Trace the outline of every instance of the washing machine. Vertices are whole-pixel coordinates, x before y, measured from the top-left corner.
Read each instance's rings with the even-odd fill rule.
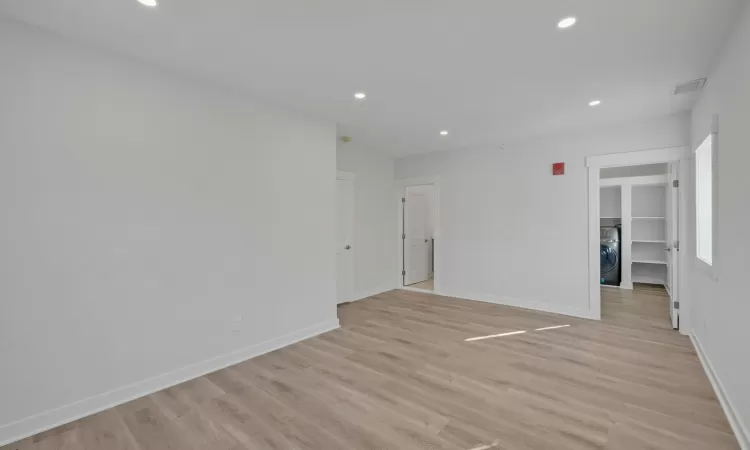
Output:
[[[600,232],[600,272],[601,284],[616,286],[620,286],[621,276],[621,243],[620,235],[621,229],[618,227],[601,227]]]

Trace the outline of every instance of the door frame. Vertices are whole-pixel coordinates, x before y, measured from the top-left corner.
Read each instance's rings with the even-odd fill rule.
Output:
[[[679,241],[681,230],[681,224],[679,220],[675,220],[675,217],[679,218],[682,209],[681,198],[685,193],[678,190],[675,197],[674,190],[669,190],[667,196],[668,216],[672,219],[667,221],[667,237],[676,237]],[[669,252],[667,256],[669,263],[667,273],[668,282],[667,289],[671,298],[673,290],[677,292],[678,301],[681,301],[683,294],[680,290],[680,270],[681,265],[679,248],[676,250],[668,245]],[[683,161],[681,160],[668,164],[668,186],[676,180],[679,182],[680,178],[681,168]],[[675,324],[674,310],[670,301],[670,318],[678,330],[680,325],[679,312]]]
[[[340,275],[337,270],[336,276],[337,282],[337,292],[336,305],[353,301],[357,298],[356,271],[356,253],[357,249],[356,240],[357,236],[356,227],[356,174],[349,172],[341,171],[337,171],[336,176],[336,181],[351,181],[352,183],[353,196],[352,203],[352,234],[351,238],[352,242],[352,291],[349,298],[339,303],[338,294],[338,278]],[[337,204],[335,208],[339,208]],[[335,214],[339,214],[337,210]]]
[[[692,155],[688,146],[657,149],[585,157],[585,161],[588,172],[588,201],[589,247],[588,252],[589,258],[589,315],[592,319],[601,320],[601,297],[599,249],[600,243],[600,169],[604,168],[663,163],[669,163],[680,161],[679,172],[680,188],[685,190],[680,196],[679,215],[677,219],[679,223],[679,234],[678,238],[681,248],[677,270],[677,275],[680,306],[680,333],[689,335],[690,311],[689,300],[686,295],[685,279],[683,275],[688,259],[686,248],[688,241],[687,231],[688,227],[687,200],[687,187],[691,181],[688,162]]]
[[[397,210],[396,219],[397,252],[398,258],[393,266],[397,269],[394,272],[396,289],[400,289],[412,291],[438,294],[441,292],[440,275],[442,268],[440,255],[441,251],[442,243],[440,238],[441,234],[440,219],[440,178],[437,176],[430,176],[426,177],[406,178],[394,180],[394,203]],[[435,191],[435,205],[434,230],[433,235],[435,242],[433,251],[434,265],[433,283],[434,289],[432,291],[404,286],[402,273],[403,269],[404,256],[403,241],[401,237],[403,230],[403,207],[402,198],[405,198],[406,188],[412,186],[423,186],[426,185],[432,185]]]

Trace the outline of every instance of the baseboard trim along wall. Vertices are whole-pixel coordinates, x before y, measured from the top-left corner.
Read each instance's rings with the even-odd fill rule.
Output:
[[[590,310],[584,309],[579,309],[551,304],[546,302],[522,300],[505,297],[499,297],[486,294],[445,292],[435,293],[440,295],[483,302],[532,310],[558,314],[587,319],[599,320],[591,316]]]
[[[750,434],[741,420],[735,412],[731,402],[727,396],[722,384],[716,373],[695,332],[693,331],[690,338],[706,374],[718,398],[733,431],[737,439],[742,450],[750,450]]]
[[[362,291],[357,293],[352,301],[357,301],[380,294],[396,289],[396,287],[389,285],[379,287],[375,289],[368,290]]]
[[[338,320],[333,319],[257,344],[206,360],[129,385],[125,386],[14,422],[0,426],[0,446],[20,440],[125,403],[236,364],[332,330],[340,327]]]

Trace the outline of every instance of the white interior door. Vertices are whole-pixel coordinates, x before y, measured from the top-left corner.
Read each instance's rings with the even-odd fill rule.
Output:
[[[423,192],[412,192],[407,188],[405,197],[404,210],[404,271],[404,285],[410,285],[427,280],[429,276],[429,238],[427,230],[429,207],[429,197]]]
[[[673,327],[679,329],[679,285],[678,281],[679,273],[679,218],[680,190],[678,179],[679,179],[679,162],[674,162],[670,164],[669,183],[667,193],[667,244],[665,250],[667,253],[667,286],[670,296],[670,315]]]
[[[337,201],[336,206],[337,222],[336,248],[337,268],[337,304],[354,300],[354,250],[353,246],[354,240],[354,180],[337,179]]]

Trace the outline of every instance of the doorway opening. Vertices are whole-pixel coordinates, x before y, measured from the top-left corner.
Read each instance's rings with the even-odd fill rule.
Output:
[[[602,297],[602,316],[610,320],[625,311],[630,315],[646,315],[648,309],[653,310],[655,324],[667,319],[667,310],[674,329],[678,327],[678,315],[670,306],[669,298],[673,288],[675,262],[671,256],[672,252],[677,252],[677,230],[671,228],[677,225],[676,217],[679,206],[673,198],[678,198],[678,185],[672,186],[672,181],[677,180],[676,171],[679,162],[605,168],[600,169],[600,280],[602,287],[611,287],[637,291],[637,295],[621,294],[618,298],[608,294]],[[647,291],[651,300],[651,305],[641,301]],[[674,202],[675,210],[671,207]],[[663,313],[664,317],[657,317]]]
[[[355,300],[355,251],[354,247],[355,229],[355,175],[351,173],[338,171],[336,181],[336,236],[335,247],[337,270],[337,305]]]
[[[680,269],[681,265],[680,244],[686,218],[684,200],[681,190],[687,171],[687,148],[673,148],[587,158],[589,168],[590,306],[594,318],[613,320],[650,317],[650,323],[680,329],[680,318],[686,308],[680,301]],[[620,290],[616,294],[611,289]]]
[[[401,286],[407,289],[435,292],[436,263],[435,250],[437,223],[437,189],[434,183],[403,186],[401,201],[400,245],[401,263]]]

